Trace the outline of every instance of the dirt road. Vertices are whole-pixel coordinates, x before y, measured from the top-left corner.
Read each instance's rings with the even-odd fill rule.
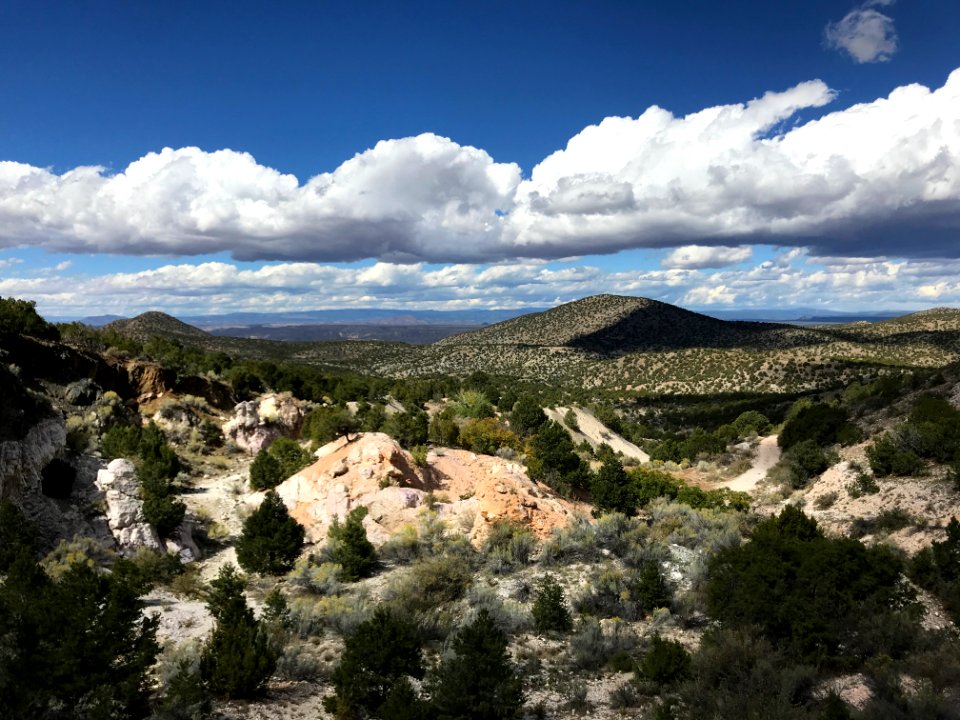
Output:
[[[777,442],[778,436],[772,435],[762,439],[759,445],[751,468],[735,478],[719,485],[735,491],[746,492],[751,492],[759,481],[764,479],[769,469],[773,467],[780,459],[781,451]]]

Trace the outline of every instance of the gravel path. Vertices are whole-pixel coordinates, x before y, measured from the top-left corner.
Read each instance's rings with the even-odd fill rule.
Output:
[[[781,449],[777,443],[778,435],[764,437],[760,442],[751,468],[735,478],[719,485],[740,492],[751,492],[759,482],[765,478],[768,472],[779,460],[781,456]]]

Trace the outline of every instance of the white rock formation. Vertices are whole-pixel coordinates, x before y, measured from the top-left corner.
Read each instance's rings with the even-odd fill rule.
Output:
[[[155,528],[146,521],[143,512],[143,503],[139,494],[139,483],[134,465],[127,459],[114,459],[106,468],[99,471],[96,482],[97,487],[104,493],[107,505],[106,515],[109,526],[122,552],[131,552],[143,547],[162,552],[165,548]]]
[[[224,435],[250,454],[256,454],[262,447],[267,446],[277,438],[283,436],[291,436],[296,433],[303,421],[303,411],[301,406],[294,398],[287,394],[269,394],[258,399],[239,403],[235,406],[234,417],[222,426]]]

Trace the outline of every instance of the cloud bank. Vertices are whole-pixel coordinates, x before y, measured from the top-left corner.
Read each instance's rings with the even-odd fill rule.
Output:
[[[373,258],[388,263],[442,262],[483,263],[515,258],[552,259],[640,248],[715,246],[730,248],[761,243],[805,247],[820,255],[960,257],[960,69],[936,90],[913,84],[895,89],[888,97],[833,112],[808,122],[797,122],[798,112],[834,102],[836,94],[820,81],[811,81],[743,103],[711,107],[680,118],[654,105],[637,118],[610,117],[581,131],[562,148],[536,165],[525,180],[517,164],[496,162],[486,151],[431,134],[386,141],[305,182],[260,164],[248,153],[181,148],[149,153],[115,175],[100,167],[80,167],[61,174],[17,162],[0,162],[0,248],[34,244],[53,251],[188,256],[228,251],[236,260],[345,261]],[[679,254],[676,267],[708,267]]]
[[[960,305],[960,260],[907,260],[903,259],[816,257],[794,248],[750,267],[728,267],[717,270],[682,268],[613,271],[571,263],[551,265],[530,261],[496,265],[454,264],[438,268],[422,264],[376,263],[366,267],[343,267],[305,263],[279,263],[248,269],[226,262],[176,263],[145,271],[85,276],[66,274],[53,268],[0,278],[0,295],[35,299],[42,313],[53,315],[133,314],[158,307],[176,314],[221,314],[227,311],[274,312],[339,307],[455,309],[549,306],[594,294],[609,293],[644,296],[686,306],[709,308],[823,307],[834,310],[905,309],[936,305]]]

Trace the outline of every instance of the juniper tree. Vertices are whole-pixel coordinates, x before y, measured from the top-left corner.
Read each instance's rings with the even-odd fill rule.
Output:
[[[203,680],[214,694],[228,698],[251,698],[259,693],[275,668],[277,658],[266,633],[254,616],[243,595],[245,583],[231,564],[221,568],[218,578],[212,581],[207,605],[216,622],[215,629],[204,647],[200,663],[200,673]]]
[[[497,626],[487,611],[482,609],[473,623],[461,629],[453,640],[454,655],[441,663],[430,682],[433,711],[440,720],[467,718],[474,720],[504,720],[520,717],[524,699],[521,678],[511,662],[507,651],[508,637]]]
[[[368,539],[362,521],[368,511],[365,507],[361,506],[351,511],[343,523],[336,517],[328,530],[328,549],[331,559],[342,566],[341,579],[347,581],[354,581],[372,575],[378,563],[378,557],[375,549]]]
[[[276,492],[272,490],[267,492],[259,508],[250,515],[244,523],[241,535],[236,545],[237,561],[244,570],[264,574],[281,574],[291,570],[304,544],[305,529],[290,516],[282,500]]]

